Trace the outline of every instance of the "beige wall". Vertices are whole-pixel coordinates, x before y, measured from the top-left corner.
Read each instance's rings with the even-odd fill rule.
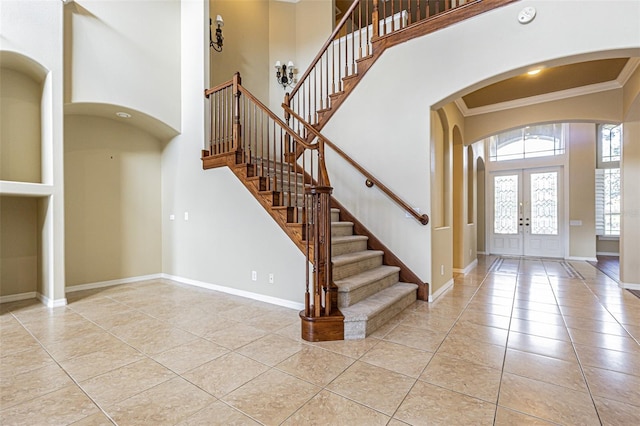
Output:
[[[68,286],[162,273],[161,262],[161,145],[158,140],[132,126],[108,119],[86,116],[67,115],[65,119],[65,162],[66,276]]]
[[[441,290],[453,277],[453,229],[451,225],[453,212],[452,208],[453,202],[450,188],[453,174],[452,169],[452,155],[455,148],[450,145],[451,137],[449,127],[448,117],[445,111],[441,109],[437,112],[431,111],[432,128],[431,143],[432,162],[431,167],[431,190],[431,202],[434,207],[432,211],[431,224],[433,228],[431,235],[431,242],[432,252],[430,268],[432,272],[429,289],[430,297]]]
[[[596,239],[596,252],[599,256],[600,254],[605,255],[619,255],[620,251],[620,245],[618,239],[613,240],[609,240],[603,239],[605,240]]]
[[[622,234],[620,240],[620,280],[628,286],[640,290],[640,263],[638,253],[640,253],[640,199],[638,187],[640,180],[640,97],[639,95],[629,112],[632,120],[623,122],[623,143],[621,167],[622,193]]]
[[[22,197],[0,196],[0,296],[5,296],[26,293],[36,292],[38,285],[38,268],[39,256],[38,233],[38,199],[31,197]]]
[[[24,73],[0,66],[0,180],[41,183],[41,113],[42,83],[34,80]]]
[[[595,220],[595,179],[596,157],[596,125],[591,123],[573,123],[568,126],[566,134],[568,144],[569,160],[568,172],[569,204],[569,221],[580,221],[581,225],[569,226],[569,257],[594,259],[596,255]]]
[[[223,34],[224,38],[224,47],[222,52],[211,51],[210,61],[211,77],[211,86],[216,85],[232,78],[235,72],[240,72],[242,79],[242,84],[266,104],[269,98],[269,80],[272,76],[269,61],[269,0],[210,0],[210,14],[214,21],[217,15],[221,15],[224,20]]]

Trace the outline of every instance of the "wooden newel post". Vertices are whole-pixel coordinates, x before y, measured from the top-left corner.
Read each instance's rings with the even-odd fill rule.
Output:
[[[332,289],[333,285],[332,276],[331,251],[331,218],[330,199],[332,191],[332,187],[328,186],[314,186],[306,188],[307,195],[312,198],[310,204],[312,210],[311,215],[313,219],[312,226],[314,253],[314,269],[312,290],[313,294],[313,316],[317,317],[330,314],[333,308],[332,303]]]
[[[236,152],[241,145],[241,141],[242,131],[240,121],[240,101],[241,91],[240,93],[241,78],[239,72],[235,72],[233,79],[233,94],[234,98],[233,111],[233,145],[232,150]]]
[[[379,8],[378,6],[379,0],[373,0],[372,22],[373,29],[373,33],[372,40],[373,40],[379,37]]]

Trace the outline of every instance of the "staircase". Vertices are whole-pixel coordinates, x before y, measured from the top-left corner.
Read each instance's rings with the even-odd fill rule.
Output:
[[[368,249],[369,236],[354,234],[354,222],[340,220],[340,208],[331,208],[331,260],[333,281],[337,288],[337,307],[343,317],[342,334],[343,339],[356,339],[365,338],[405,308],[417,300],[417,284],[400,282],[400,266],[385,265],[383,259],[385,251]],[[217,156],[203,155],[204,169],[230,165],[233,172],[283,229],[301,249],[305,249],[307,241],[304,225],[298,220],[303,216],[303,189],[305,176],[287,163],[278,163],[258,157],[251,157],[247,163],[242,156],[231,153],[225,155],[224,161],[220,161],[221,156]]]
[[[368,236],[353,235],[353,223],[339,220],[340,209],[332,209],[332,258],[334,283],[338,288],[338,307],[344,317],[344,339],[364,338],[417,300],[418,285],[399,282],[400,267],[383,264],[384,251],[367,249]]]
[[[303,339],[310,341],[353,339],[366,337],[417,299],[426,299],[428,287],[331,196],[332,190],[325,162],[325,147],[331,149],[366,178],[367,187],[375,186],[423,226],[430,221],[426,214],[420,215],[338,147],[319,132],[386,48],[439,29],[516,0],[438,0],[422,2],[418,0],[372,1],[355,0],[292,92],[286,95],[283,105],[286,122],[278,117],[241,85],[239,73],[230,81],[204,91],[209,100],[211,115],[209,148],[202,151],[203,168],[229,167],[307,257],[307,274],[304,310],[300,312]]]

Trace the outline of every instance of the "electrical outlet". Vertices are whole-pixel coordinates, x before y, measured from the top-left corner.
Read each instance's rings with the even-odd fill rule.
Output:
[[[274,282],[274,274],[272,273],[270,273],[268,277],[268,280],[269,284],[273,284]]]
[[[189,220],[189,214],[188,212],[184,212],[184,220],[187,221]]]
[[[444,274],[444,265],[441,265],[440,272],[441,276],[445,275]]]
[[[252,271],[251,273],[251,277],[252,281],[257,281],[257,271]]]

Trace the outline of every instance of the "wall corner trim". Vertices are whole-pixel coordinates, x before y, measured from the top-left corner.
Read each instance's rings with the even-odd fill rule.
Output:
[[[453,287],[454,283],[454,279],[452,278],[433,294],[430,295],[429,298],[428,302],[433,302],[448,290]]]
[[[467,265],[464,269],[454,268],[451,270],[455,273],[461,273],[465,275],[467,274],[476,267],[477,267],[478,263],[478,259],[476,257],[471,263]]]
[[[67,300],[66,298],[56,299],[52,299],[40,293],[36,293],[36,298],[42,302],[43,304],[49,308],[53,308],[65,306],[67,305]]]

